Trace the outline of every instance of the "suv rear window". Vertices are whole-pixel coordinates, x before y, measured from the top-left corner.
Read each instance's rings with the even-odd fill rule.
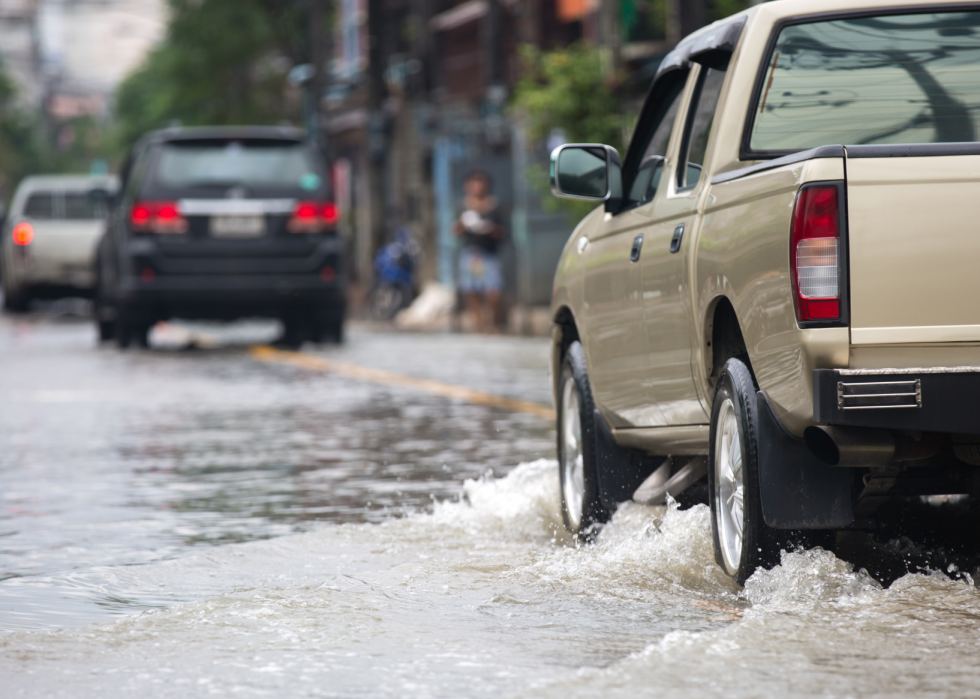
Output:
[[[823,145],[889,144],[974,142],[980,132],[980,12],[944,12],[863,17],[794,25],[782,29],[766,65],[749,144],[755,152],[791,152]]]
[[[171,142],[161,146],[155,169],[155,179],[158,184],[171,189],[182,189],[203,186],[289,186],[310,190],[320,188],[320,178],[305,146],[299,143],[267,140],[263,141]]]

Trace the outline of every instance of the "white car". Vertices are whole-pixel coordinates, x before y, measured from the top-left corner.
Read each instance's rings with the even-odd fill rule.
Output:
[[[14,195],[0,233],[0,273],[2,279],[4,309],[13,313],[26,311],[32,299],[91,294],[95,284],[94,259],[97,246],[104,232],[106,211],[105,193],[114,193],[119,185],[116,176],[57,175],[28,177],[21,182]],[[102,190],[101,196],[92,196],[93,190]]]

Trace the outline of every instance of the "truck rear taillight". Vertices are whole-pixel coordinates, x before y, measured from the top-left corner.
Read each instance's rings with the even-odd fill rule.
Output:
[[[13,243],[19,246],[28,246],[34,240],[34,230],[31,224],[26,222],[23,222],[16,225],[13,230],[11,235]]]
[[[798,194],[793,213],[791,228],[790,263],[797,321],[836,320],[841,318],[841,290],[839,204],[839,195],[837,186],[817,185],[802,188]]]
[[[168,234],[185,234],[188,230],[188,223],[186,218],[181,214],[178,202],[172,201],[141,201],[133,204],[130,213],[130,225],[132,230],[137,233]]]
[[[335,226],[339,218],[338,209],[333,202],[300,201],[295,205],[293,214],[287,225],[289,232],[298,234],[309,233],[321,233]]]

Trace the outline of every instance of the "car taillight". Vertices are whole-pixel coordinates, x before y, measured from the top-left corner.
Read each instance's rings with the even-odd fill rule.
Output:
[[[34,230],[31,224],[26,222],[23,222],[16,225],[12,232],[12,239],[13,243],[19,246],[27,246],[34,240]]]
[[[841,275],[840,264],[839,195],[837,186],[812,186],[802,188],[797,195],[792,218],[790,252],[791,272],[797,321],[834,320],[841,318]]]
[[[321,233],[335,226],[339,218],[338,210],[335,204],[331,202],[300,201],[295,205],[293,213],[287,226],[289,232],[298,234],[311,233]]]
[[[188,229],[187,219],[181,214],[178,202],[170,201],[141,201],[133,204],[130,214],[130,226],[133,231],[139,233],[168,234],[185,234]]]

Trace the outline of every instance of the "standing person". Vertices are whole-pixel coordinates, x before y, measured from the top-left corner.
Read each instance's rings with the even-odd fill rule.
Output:
[[[458,286],[464,296],[467,310],[473,316],[478,333],[494,331],[500,322],[502,273],[498,252],[504,236],[504,230],[497,200],[491,193],[491,180],[487,173],[478,170],[468,174],[463,184],[464,194],[462,212],[454,226],[455,233],[462,241],[459,259]],[[487,305],[490,313],[489,323],[486,317]]]

